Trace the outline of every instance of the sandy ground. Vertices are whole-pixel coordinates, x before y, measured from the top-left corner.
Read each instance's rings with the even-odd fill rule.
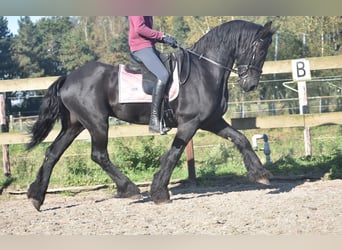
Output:
[[[10,195],[5,191],[0,197],[0,235],[34,235],[38,234],[51,235],[215,235],[305,235],[309,234],[330,235],[342,235],[342,179],[332,181],[298,182],[273,182],[271,186],[266,187],[255,184],[229,182],[209,187],[180,186],[171,188],[171,202],[167,204],[157,205],[150,201],[147,191],[143,193],[144,197],[139,200],[119,199],[113,198],[113,194],[107,190],[80,193],[70,196],[59,194],[48,194],[40,212],[36,211],[24,195]]]

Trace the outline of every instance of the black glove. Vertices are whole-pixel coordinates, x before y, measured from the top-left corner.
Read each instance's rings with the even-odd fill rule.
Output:
[[[176,39],[171,36],[166,34],[166,35],[163,36],[162,41],[167,44],[173,48],[177,48],[178,47]]]

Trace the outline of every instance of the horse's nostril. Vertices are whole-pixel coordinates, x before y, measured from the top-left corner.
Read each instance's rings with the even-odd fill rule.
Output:
[[[243,86],[244,91],[247,92],[253,91],[257,89],[257,85],[250,85],[245,82]]]
[[[251,87],[249,91],[254,91],[257,87],[258,86],[255,85],[251,86]]]

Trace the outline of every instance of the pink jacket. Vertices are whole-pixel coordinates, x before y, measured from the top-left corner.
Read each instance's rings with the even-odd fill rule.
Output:
[[[131,52],[137,51],[143,49],[143,48],[154,47],[154,46],[157,41],[161,41],[163,36],[163,33],[152,29],[153,27],[153,20],[152,16],[129,16],[129,27],[130,25],[128,41],[130,48]]]

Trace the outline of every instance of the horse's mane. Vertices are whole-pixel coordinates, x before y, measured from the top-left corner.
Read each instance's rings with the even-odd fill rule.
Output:
[[[205,51],[212,47],[218,49],[226,45],[232,47],[237,48],[237,46],[245,45],[249,44],[253,42],[256,34],[262,29],[262,26],[251,22],[240,20],[236,20],[227,22],[213,28],[206,34],[199,39],[191,48],[198,51]]]

